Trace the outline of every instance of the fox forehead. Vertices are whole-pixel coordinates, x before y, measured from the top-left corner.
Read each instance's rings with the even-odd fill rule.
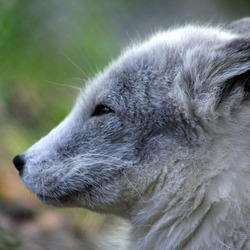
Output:
[[[104,71],[99,73],[95,78],[90,80],[79,98],[81,103],[85,99],[83,107],[92,110],[95,105],[106,101],[111,104],[112,100],[115,107],[118,103],[121,105],[126,105],[123,98],[130,100],[134,100],[131,96],[136,96],[136,101],[141,105],[140,101],[145,103],[145,99],[155,103],[161,97],[174,96],[169,92],[173,91],[174,80],[178,74],[182,73],[183,68],[187,69],[193,67],[194,63],[189,61],[188,55],[193,53],[197,54],[197,58],[193,56],[197,61],[200,54],[208,58],[212,49],[236,37],[236,35],[219,29],[196,27],[198,26],[187,25],[186,27],[158,33],[154,35],[144,43],[135,43],[123,52],[117,61],[111,63]],[[159,93],[164,93],[164,95],[159,95]]]
[[[170,67],[173,62],[169,60],[166,56],[172,59],[176,57],[184,56],[187,51],[199,48],[205,55],[205,51],[212,48],[207,46],[218,46],[218,44],[227,42],[237,37],[237,35],[223,30],[211,28],[197,27],[198,26],[186,25],[188,26],[167,31],[159,32],[154,35],[144,42],[136,42],[131,46],[124,50],[118,59],[110,64],[103,72],[99,73],[95,79],[98,82],[107,76],[111,76],[115,73],[128,72],[132,72],[138,69],[142,69],[145,65],[155,67],[159,69],[163,66],[165,70],[166,64]],[[94,88],[93,81],[91,82]],[[141,73],[137,71],[136,73]]]

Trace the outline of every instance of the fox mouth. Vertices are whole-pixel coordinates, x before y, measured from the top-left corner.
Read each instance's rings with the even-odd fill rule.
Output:
[[[77,206],[79,205],[79,201],[84,198],[82,197],[84,192],[84,196],[87,197],[91,196],[91,192],[94,185],[86,184],[81,186],[81,193],[77,190],[68,188],[68,190],[65,190],[65,188],[61,186],[61,187],[58,186],[52,190],[48,190],[44,189],[44,191],[36,192],[36,190],[30,188],[30,189],[36,196],[38,200],[42,203],[56,206],[61,207],[68,207]]]
[[[72,197],[68,195],[57,196],[57,195],[50,196],[42,194],[36,194],[37,199],[41,202],[45,204],[48,204],[56,206],[63,206],[68,205],[71,201]]]

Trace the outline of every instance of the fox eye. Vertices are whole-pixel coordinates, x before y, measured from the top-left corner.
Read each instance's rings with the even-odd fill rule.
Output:
[[[105,105],[101,104],[100,104],[96,106],[94,112],[93,111],[92,116],[100,116],[110,113],[114,112],[112,109]]]

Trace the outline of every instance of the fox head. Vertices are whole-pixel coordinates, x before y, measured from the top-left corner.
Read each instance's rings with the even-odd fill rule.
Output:
[[[248,136],[250,132],[250,61],[250,38],[246,33],[246,24],[250,20],[232,23],[228,28],[203,27],[191,25],[176,29],[158,33],[141,43],[131,46],[116,60],[89,82],[78,98],[72,112],[53,130],[24,153],[14,158],[14,162],[26,187],[36,194],[39,200],[45,203],[60,206],[78,206],[101,212],[112,213],[128,218],[132,218],[134,213],[153,201],[166,204],[163,207],[179,206],[179,213],[184,212],[184,206],[178,204],[189,198],[190,207],[195,206],[204,195],[215,200],[230,197],[229,193],[250,192],[250,186],[245,177],[245,173],[249,174],[249,151],[250,143]],[[237,173],[239,173],[238,186],[233,184]],[[215,194],[212,198],[211,191]]]

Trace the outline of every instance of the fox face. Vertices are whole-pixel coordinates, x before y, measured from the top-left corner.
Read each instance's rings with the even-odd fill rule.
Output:
[[[245,135],[250,133],[250,114],[249,110],[250,42],[249,38],[240,32],[230,30],[189,25],[183,28],[158,33],[145,42],[130,47],[114,62],[87,83],[87,87],[81,92],[71,112],[65,120],[23,154],[15,158],[14,162],[24,183],[42,202],[58,206],[76,206],[88,208],[95,211],[116,214],[129,219],[135,218],[136,223],[153,221],[163,209],[167,217],[165,222],[171,225],[183,218],[191,211],[202,209],[200,220],[210,211],[209,204],[223,200],[235,199],[236,192],[241,199],[246,195],[245,190],[250,190],[249,184],[244,176],[249,170],[247,151],[250,145]],[[237,185],[233,185],[237,174],[241,173]],[[182,244],[175,238],[176,244]],[[227,205],[223,211],[228,211]]]

